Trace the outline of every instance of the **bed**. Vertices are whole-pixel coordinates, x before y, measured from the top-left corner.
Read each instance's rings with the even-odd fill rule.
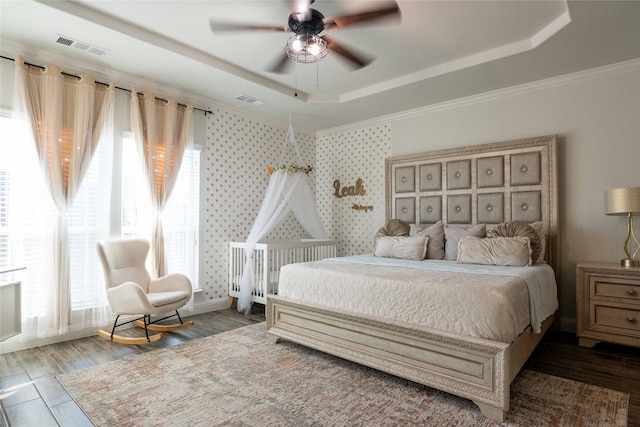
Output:
[[[278,291],[278,284],[280,268],[288,264],[320,260],[330,257],[336,257],[336,242],[332,240],[312,239],[289,239],[291,240],[265,241],[256,244],[253,256],[255,273],[252,285],[252,301],[261,304],[266,304],[267,295],[276,295]],[[245,264],[245,242],[229,242],[228,288],[230,298],[238,298],[240,294],[240,285]]]
[[[273,341],[285,339],[469,399],[475,402],[486,417],[503,423],[509,410],[510,385],[544,334],[554,322],[558,298],[558,212],[556,136],[546,136],[386,159],[386,199],[387,219],[429,228],[438,223],[456,232],[474,228],[497,229],[503,224],[515,223],[538,224],[543,262],[521,267],[465,264],[456,262],[468,254],[467,244],[496,240],[469,237],[455,241],[454,234],[447,234],[448,240],[461,252],[443,255],[447,260],[421,261],[364,256],[289,266],[281,271],[279,295],[267,297],[267,333]],[[490,286],[493,301],[513,296],[516,305],[511,311],[495,306],[476,318],[470,317],[463,326],[457,324],[465,305],[482,299],[482,286]],[[534,295],[539,292],[529,282],[540,282],[551,299],[542,300],[543,309],[534,306]],[[429,286],[439,280],[451,293],[434,302]],[[501,324],[509,326],[506,331],[486,332],[479,326],[484,322],[488,331]],[[446,311],[453,311],[454,316],[443,323]],[[506,316],[489,319],[492,311]],[[452,305],[450,301],[456,295],[463,299]],[[371,295],[371,301],[356,295]],[[466,293],[473,296],[465,302]]]

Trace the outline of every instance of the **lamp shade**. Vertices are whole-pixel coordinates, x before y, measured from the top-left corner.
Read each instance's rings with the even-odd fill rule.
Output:
[[[640,214],[640,187],[626,187],[620,188],[605,191],[605,215],[627,215],[630,213]]]

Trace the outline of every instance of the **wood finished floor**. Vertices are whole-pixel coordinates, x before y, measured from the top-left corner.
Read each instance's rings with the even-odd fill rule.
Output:
[[[256,304],[252,314],[247,317],[233,309],[224,310],[188,317],[195,322],[193,327],[180,331],[166,333],[161,340],[150,344],[128,346],[110,343],[96,336],[0,355],[0,427],[92,426],[92,424],[56,380],[57,375],[105,363],[126,355],[147,352],[264,321],[264,307]],[[526,364],[528,369],[630,393],[629,426],[640,427],[640,349],[602,343],[592,349],[580,348],[574,335],[566,333],[548,333]]]

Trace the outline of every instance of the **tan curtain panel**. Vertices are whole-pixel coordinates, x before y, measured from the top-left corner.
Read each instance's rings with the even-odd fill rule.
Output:
[[[140,160],[145,171],[154,211],[151,251],[153,275],[159,277],[165,275],[164,242],[161,217],[162,212],[176,182],[185,149],[191,139],[193,114],[193,104],[189,103],[186,107],[178,105],[176,100],[172,98],[167,100],[156,99],[153,93],[145,92],[140,96],[133,87],[131,101],[131,115],[132,129]]]
[[[56,66],[47,65],[44,70],[26,65],[19,55],[16,59],[16,88],[19,93],[18,99],[30,125],[41,168],[50,194],[59,212],[53,245],[54,267],[50,305],[44,318],[39,319],[38,336],[47,336],[66,333],[70,322],[71,303],[69,273],[70,266],[67,221],[67,213],[88,169],[103,131],[112,126],[114,105],[114,82],[107,85],[95,83],[93,76],[85,74],[76,77],[63,75]]]

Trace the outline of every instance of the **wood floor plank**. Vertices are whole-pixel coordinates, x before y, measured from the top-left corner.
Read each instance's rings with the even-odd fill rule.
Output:
[[[18,351],[16,354],[22,365],[31,378],[34,379],[41,376],[61,374],[62,370],[60,367],[47,353],[43,351],[43,347],[37,347],[32,349]]]
[[[0,427],[9,427],[8,420],[7,420],[5,412],[2,410],[0,410]],[[1,407],[1,403],[0,405]]]
[[[93,423],[89,419],[73,400],[56,405],[50,408],[54,416],[60,425],[61,426],[86,427],[93,427]]]
[[[189,341],[203,337],[203,335],[196,330],[198,329],[194,329],[195,324],[188,328],[180,330],[172,331],[174,336],[178,338],[184,342]]]
[[[2,405],[5,407],[11,407],[40,397],[34,384],[30,377],[25,373],[11,375],[0,378],[0,390],[2,390]]]
[[[6,354],[0,355],[0,377],[10,375],[26,372],[24,368],[18,359],[15,353]]]
[[[631,375],[634,375],[634,377],[640,379],[640,358],[632,357],[625,357],[624,360],[624,365],[630,371]],[[638,349],[638,354],[640,354],[640,349]]]
[[[173,334],[167,332],[163,334],[162,339],[150,343],[142,344],[138,345],[142,352],[148,352],[159,349],[164,348],[170,347],[181,344],[184,342]]]
[[[105,350],[114,357],[117,358],[132,354],[136,354],[141,352],[140,349],[135,346],[120,345],[106,340],[102,338],[97,335],[92,335],[90,338],[95,344]]]
[[[42,347],[44,352],[46,352],[60,367],[63,373],[67,373],[93,366],[85,357],[74,348],[70,341],[52,344]]]
[[[6,408],[6,414],[10,426],[18,426],[57,427],[59,426],[53,415],[42,399],[36,399],[24,403]]]
[[[46,377],[41,377],[35,380],[35,386],[38,391],[45,402],[49,407],[70,401],[71,397],[60,383],[55,376],[44,376]]]
[[[212,335],[218,332],[216,328],[215,330],[208,321],[196,321],[193,326],[189,329],[195,332],[204,337]]]
[[[85,359],[94,366],[112,361],[118,359],[115,355],[107,349],[102,346],[92,337],[83,338],[71,341],[70,344],[78,353],[82,354]]]

